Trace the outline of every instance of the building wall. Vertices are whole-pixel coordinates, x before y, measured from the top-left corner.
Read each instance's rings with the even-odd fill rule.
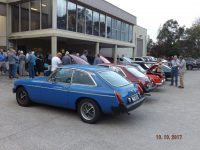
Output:
[[[2,48],[6,48],[6,42],[7,38],[6,33],[6,5],[2,3],[0,3],[0,47]]]
[[[134,42],[136,46],[135,55],[137,57],[146,56],[147,52],[147,29],[144,28],[139,26],[134,26]]]

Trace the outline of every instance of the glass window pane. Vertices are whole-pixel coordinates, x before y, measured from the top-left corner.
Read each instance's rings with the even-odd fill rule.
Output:
[[[25,2],[27,3],[22,3],[21,6],[21,31],[28,31],[29,29],[29,2]]]
[[[111,38],[111,17],[108,17],[108,15],[106,21],[107,19],[107,38]]]
[[[72,3],[73,2],[68,2],[68,30],[72,31],[76,31],[76,4]]]
[[[85,8],[81,6],[78,5],[77,7],[78,15],[78,21],[77,19],[78,23],[78,30],[77,31],[81,33],[85,33]]]
[[[121,40],[121,21],[118,20],[117,23],[117,40]]]
[[[100,15],[100,36],[105,37],[105,15],[101,14]]]
[[[12,5],[12,32],[19,32],[19,5]]]
[[[35,30],[40,29],[40,0],[33,0],[35,1],[30,1],[31,5],[31,30]]]
[[[99,13],[97,12],[93,12],[93,35],[99,36]]]
[[[42,13],[41,11],[42,19],[42,29],[51,28],[52,28],[52,1],[50,0],[41,0],[41,9]]]
[[[116,19],[112,19],[112,39],[117,39],[117,20]]]
[[[102,71],[97,73],[106,81],[113,86],[120,87],[120,86],[124,86],[130,84],[131,84],[131,83],[119,74],[113,71]]]
[[[92,10],[88,9],[86,9],[86,33],[88,34],[92,34]]]
[[[129,26],[130,25],[126,24],[125,29],[125,41],[128,42],[129,40]]]
[[[0,16],[6,16],[6,5],[2,3],[0,3]]]
[[[133,26],[131,25],[129,25],[129,42],[133,42]]]
[[[71,83],[71,79],[73,71],[74,70],[68,69],[57,69],[57,71],[53,74],[51,78],[56,82],[67,83]]]
[[[73,75],[73,78],[72,83],[75,84],[90,85],[95,85],[95,84],[89,75],[90,74],[80,71],[75,71]]]
[[[60,29],[66,29],[66,24],[67,26],[66,22],[67,16],[66,17],[67,12],[66,14],[67,10],[67,1],[65,0],[57,0],[57,28]]]

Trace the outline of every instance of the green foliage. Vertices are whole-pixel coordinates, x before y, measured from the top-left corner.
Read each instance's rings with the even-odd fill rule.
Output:
[[[185,29],[185,26],[181,27],[176,20],[171,19],[167,21],[166,22],[160,29],[157,38],[157,42],[153,44],[152,48],[151,46],[151,51],[154,56],[160,57],[165,56],[179,55],[183,55],[186,57],[190,57],[188,56],[195,57],[200,57],[200,18],[195,21],[191,28],[189,28]]]

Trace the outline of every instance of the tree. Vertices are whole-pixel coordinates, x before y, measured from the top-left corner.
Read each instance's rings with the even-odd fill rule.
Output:
[[[184,34],[185,29],[184,25],[183,27],[180,27],[177,21],[172,19],[171,19],[167,21],[166,22],[161,28],[157,37],[158,43],[157,41],[158,45],[162,45],[162,52],[159,54],[163,55],[168,56],[172,54],[171,50],[172,51],[174,51],[173,54],[178,54],[180,49],[179,44],[178,44]]]

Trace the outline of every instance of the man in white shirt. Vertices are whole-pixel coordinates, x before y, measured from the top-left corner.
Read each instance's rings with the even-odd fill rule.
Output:
[[[62,55],[59,51],[59,54],[58,52],[56,56],[52,58],[51,63],[52,63],[51,70],[52,72],[56,70],[58,67],[58,66],[62,64],[61,59]]]
[[[179,68],[180,81],[180,85],[179,88],[184,88],[184,74],[186,70],[186,62],[183,58],[183,56],[180,56],[179,59],[180,59]]]

